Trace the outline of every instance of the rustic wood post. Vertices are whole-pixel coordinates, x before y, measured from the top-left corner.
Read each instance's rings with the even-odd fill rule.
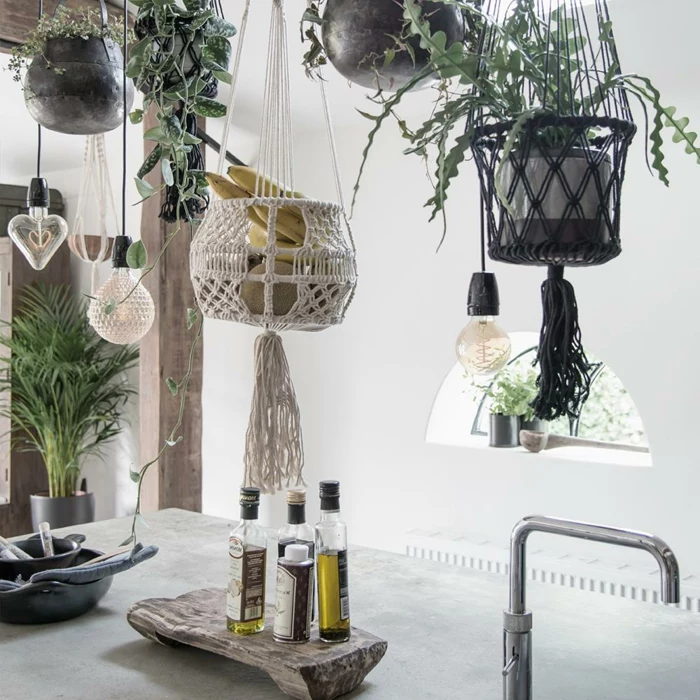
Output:
[[[182,228],[170,243],[167,251],[153,271],[145,277],[144,284],[152,295],[156,308],[156,317],[152,328],[141,342],[140,373],[140,443],[142,464],[153,459],[168,438],[177,420],[180,396],[173,396],[166,385],[165,378],[172,377],[177,383],[186,372],[195,329],[187,330],[187,308],[197,308],[189,274],[190,228],[182,223]],[[201,403],[203,340],[197,348],[187,396],[183,425],[179,434],[184,437],[180,444],[166,449],[158,464],[151,467],[143,485],[142,508],[143,512],[174,507],[200,512],[202,503],[202,469],[201,450],[202,408]],[[161,192],[142,203],[141,237],[152,261],[175,226],[166,224],[157,217],[165,196]],[[153,187],[161,185],[161,168],[156,168],[145,178]],[[144,131],[157,125],[153,107],[144,117]],[[148,155],[156,143],[152,141],[144,141],[144,154]]]

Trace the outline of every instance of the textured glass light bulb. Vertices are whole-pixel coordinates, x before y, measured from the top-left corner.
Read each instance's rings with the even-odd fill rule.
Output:
[[[464,368],[471,374],[477,376],[492,376],[502,369],[508,362],[511,352],[511,341],[506,332],[495,323],[493,316],[475,316],[459,335],[456,344],[457,357]]]
[[[116,267],[110,277],[98,291],[90,303],[88,313],[90,324],[101,337],[110,342],[117,344],[127,344],[137,342],[148,332],[155,318],[155,308],[153,300],[147,289],[134,277],[127,267]]]
[[[48,208],[50,203],[49,190],[46,180],[42,178],[33,178],[27,193],[27,205],[30,213],[17,215],[10,220],[7,230],[10,238],[35,270],[40,270],[44,269],[68,235],[68,224],[62,217],[48,214]]]

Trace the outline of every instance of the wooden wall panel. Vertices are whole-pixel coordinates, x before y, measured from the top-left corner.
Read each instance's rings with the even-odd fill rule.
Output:
[[[156,316],[153,327],[141,342],[140,383],[141,464],[153,458],[164,443],[177,420],[180,398],[171,394],[165,383],[167,376],[179,381],[186,371],[194,329],[188,331],[186,320],[187,308],[197,308],[189,275],[190,230],[184,224],[156,268],[143,280],[156,303]],[[199,342],[186,403],[181,443],[166,450],[158,465],[153,465],[144,484],[142,503],[144,512],[173,507],[200,512],[202,492],[202,464],[201,455],[202,409],[201,403],[203,342]],[[175,229],[158,218],[163,196],[156,195],[142,204],[141,236],[152,260],[160,249],[167,235]],[[155,168],[146,180],[156,188],[161,184],[160,168]],[[144,120],[144,130],[157,124],[151,110]],[[144,141],[144,155],[148,154],[154,146],[154,141]]]

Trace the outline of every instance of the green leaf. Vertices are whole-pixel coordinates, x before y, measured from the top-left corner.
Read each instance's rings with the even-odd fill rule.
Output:
[[[211,17],[204,28],[204,32],[206,36],[212,36],[216,35],[228,38],[234,37],[237,33],[237,30],[235,26],[229,22],[221,18],[215,16]]]
[[[148,173],[152,171],[161,158],[162,154],[162,147],[158,144],[146,158],[140,168],[136,176],[141,179],[145,177]]]
[[[153,195],[156,190],[149,183],[142,179],[138,177],[134,178],[137,190],[142,199],[146,199]]]
[[[166,440],[166,444],[170,447],[173,447],[183,441],[183,436],[179,436],[176,440],[172,440],[170,439]]]
[[[194,104],[193,108],[195,113],[201,116],[214,118],[223,117],[226,113],[226,106],[212,99],[203,97],[198,97],[194,100]]]
[[[175,115],[170,115],[161,120],[161,126],[165,137],[170,143],[177,142],[180,138],[183,131],[181,122]]]
[[[144,58],[146,54],[152,51],[153,41],[152,36],[147,36],[136,43],[129,48],[129,56],[131,59],[136,58]]]
[[[166,185],[170,186],[174,186],[174,177],[172,169],[169,158],[163,158],[161,161],[161,168],[163,179]]]
[[[111,315],[115,310],[117,306],[117,302],[114,298],[110,298],[104,305],[103,310],[105,315]]]
[[[136,56],[129,59],[127,64],[126,71],[126,76],[133,79],[139,76],[144,65],[144,59],[140,56]]]
[[[173,396],[177,396],[179,389],[178,385],[171,377],[167,377],[169,378],[166,378],[166,384],[168,388]]]
[[[151,528],[147,522],[141,514],[142,513],[136,513],[135,515],[135,519],[139,524],[147,529],[147,530],[151,530]]]
[[[145,246],[141,240],[137,240],[130,245],[127,251],[126,261],[130,269],[142,269],[146,267],[148,260],[147,252]]]
[[[145,132],[143,136],[144,140],[154,140],[160,142],[165,142],[165,135],[161,126],[155,126]]]
[[[187,308],[187,329],[190,331],[197,321],[198,317],[198,311],[193,308]]]
[[[129,115],[130,122],[133,124],[137,124],[143,121],[144,114],[143,110],[139,109],[134,109]]]
[[[208,38],[207,42],[202,49],[202,63],[207,69],[227,71],[231,54],[231,46],[229,40],[221,36],[213,36]]]
[[[201,139],[188,132],[184,132],[183,137],[183,143],[186,145],[193,145],[201,143],[202,141]]]
[[[132,535],[118,545],[120,547],[126,546],[135,543],[135,537]],[[130,2],[134,2],[134,0],[130,0]]]
[[[139,472],[137,472],[130,470],[129,472],[130,478],[132,482],[137,483],[140,481],[141,476]]]
[[[212,73],[219,81],[226,84],[231,85],[232,81],[232,76],[229,72],[225,71],[217,70],[213,70]]]

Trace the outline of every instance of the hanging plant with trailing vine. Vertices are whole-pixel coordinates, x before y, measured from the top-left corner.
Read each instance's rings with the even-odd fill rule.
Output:
[[[146,111],[154,107],[158,124],[144,133],[145,140],[154,142],[154,146],[138,171],[135,182],[143,201],[165,190],[165,199],[159,217],[176,225],[168,234],[153,263],[147,265],[146,251],[141,241],[132,243],[127,260],[130,267],[142,269],[141,279],[153,271],[184,224],[194,225],[208,207],[209,195],[197,130],[196,116],[216,118],[226,115],[226,106],[217,101],[218,82],[232,83],[228,72],[231,50],[229,39],[236,35],[236,27],[223,19],[219,0],[184,0],[184,8],[174,0],[130,0],[139,8],[136,16],[135,33],[139,40],[130,50],[126,73],[144,94],[143,109],[134,110],[129,117],[133,124],[142,122]],[[187,308],[185,323],[193,335],[185,375],[179,380],[167,376],[165,382],[172,395],[180,399],[177,420],[157,454],[137,470],[130,470],[130,477],[137,485],[137,501],[130,535],[123,544],[136,542],[136,526],[141,519],[140,511],[143,481],[149,469],[159,462],[165,451],[179,444],[184,438],[179,433],[183,423],[188,389],[194,365],[196,349],[203,332],[203,317],[196,308]],[[144,178],[158,166],[162,174],[162,185],[153,188]]]
[[[231,51],[229,39],[237,33],[235,27],[217,15],[215,0],[186,0],[184,9],[173,0],[135,0],[138,9],[134,31],[139,40],[130,50],[127,75],[135,80],[136,87],[144,93],[144,110],[136,110],[129,115],[133,124],[141,122],[145,112],[154,104],[159,125],[144,133],[144,138],[156,144],[139,170],[136,179],[137,189],[144,200],[159,192],[142,178],[160,164],[166,195],[159,217],[168,222],[190,221],[202,215],[209,202],[197,129],[196,117],[223,117],[227,108],[215,99],[218,89],[218,81],[232,82],[228,69]]]

